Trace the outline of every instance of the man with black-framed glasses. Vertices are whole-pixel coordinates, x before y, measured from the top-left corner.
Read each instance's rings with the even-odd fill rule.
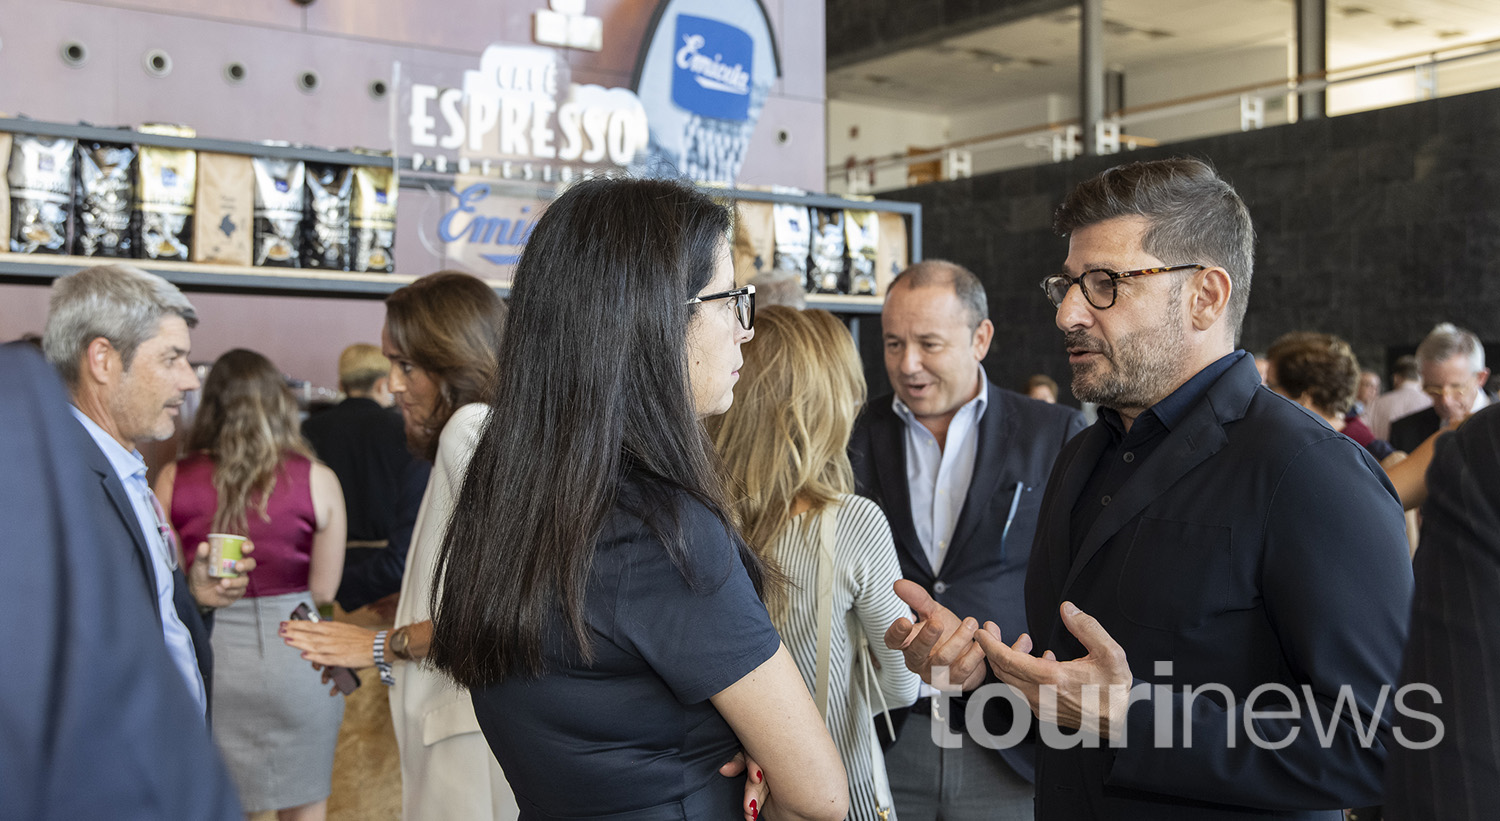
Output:
[[[1366,451],[1296,405],[1263,388],[1252,357],[1236,345],[1249,294],[1254,235],[1248,212],[1233,188],[1199,160],[1173,159],[1120,165],[1080,184],[1058,209],[1054,228],[1070,242],[1063,270],[1043,281],[1069,356],[1075,397],[1100,405],[1099,421],[1064,447],[1046,488],[1026,582],[1027,635],[966,622],[916,589],[901,591],[924,624],[897,621],[885,637],[917,672],[939,668],[969,689],[996,678],[1010,685],[1039,716],[1037,819],[1225,820],[1254,818],[1341,819],[1341,808],[1378,804],[1385,753],[1392,746],[1390,690],[1397,680],[1412,588],[1400,502],[1383,472]]]

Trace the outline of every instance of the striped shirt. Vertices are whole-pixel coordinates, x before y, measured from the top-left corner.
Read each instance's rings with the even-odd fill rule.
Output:
[[[864,633],[879,669],[877,675],[887,705],[893,708],[910,705],[916,699],[919,679],[905,667],[901,652],[887,649],[882,641],[886,629],[896,618],[912,616],[909,609],[893,592],[893,583],[902,577],[889,526],[881,510],[870,499],[844,494],[835,531],[834,571],[827,725],[849,776],[850,805],[849,820],[877,821],[872,767],[879,758],[873,720],[881,708],[878,696],[865,692],[864,673],[853,669],[858,634]],[[806,513],[792,519],[772,547],[771,553],[790,579],[788,617],[772,618],[811,693],[815,686],[817,646],[817,581],[820,531],[817,517]]]

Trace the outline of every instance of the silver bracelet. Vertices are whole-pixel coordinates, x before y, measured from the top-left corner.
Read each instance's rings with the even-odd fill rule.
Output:
[[[393,686],[395,682],[391,665],[385,658],[385,647],[388,630],[381,630],[376,633],[373,642],[373,654],[375,665],[378,669],[381,682],[387,686]]]

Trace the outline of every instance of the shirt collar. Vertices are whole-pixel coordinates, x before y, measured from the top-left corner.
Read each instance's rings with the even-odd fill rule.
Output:
[[[988,381],[987,374],[982,365],[979,365],[979,394],[959,408],[958,412],[962,412],[966,408],[974,406],[974,417],[976,421],[984,415],[988,402]],[[900,398],[898,394],[892,394],[892,407],[897,416],[909,425],[918,423],[913,413]]]
[[[1149,415],[1154,417],[1168,431],[1178,424],[1186,415],[1206,394],[1209,388],[1238,361],[1249,354],[1243,350],[1236,350],[1205,367],[1166,397],[1144,412],[1136,421],[1138,423]],[[1118,438],[1124,438],[1125,429],[1117,411],[1111,408],[1100,408],[1099,415],[1115,433]]]
[[[1243,350],[1236,350],[1222,357],[1204,368],[1167,397],[1157,403],[1152,409],[1160,421],[1170,430],[1201,400],[1211,386],[1240,359],[1249,354]]]
[[[122,482],[137,476],[144,480],[146,466],[143,457],[138,451],[125,449],[120,443],[93,420],[71,403],[69,407],[75,417],[79,420],[101,450]]]

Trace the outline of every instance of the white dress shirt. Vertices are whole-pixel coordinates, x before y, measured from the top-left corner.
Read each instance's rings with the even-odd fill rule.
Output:
[[[144,460],[138,451],[128,450],[76,407],[70,408],[111,464],[129,496],[139,527],[151,554],[156,594],[164,639],[172,661],[183,677],[201,713],[206,714],[206,692],[191,636],[179,617],[175,607],[173,570],[176,565],[175,552],[163,539],[158,526],[150,488],[146,478],[147,469]]]
[[[913,522],[918,540],[934,573],[939,572],[949,546],[973,476],[977,456],[978,424],[987,407],[988,383],[984,369],[979,367],[979,394],[958,409],[949,425],[944,445],[940,446],[934,436],[915,416],[899,397],[893,398],[893,410],[906,424],[905,448],[907,476]]]

